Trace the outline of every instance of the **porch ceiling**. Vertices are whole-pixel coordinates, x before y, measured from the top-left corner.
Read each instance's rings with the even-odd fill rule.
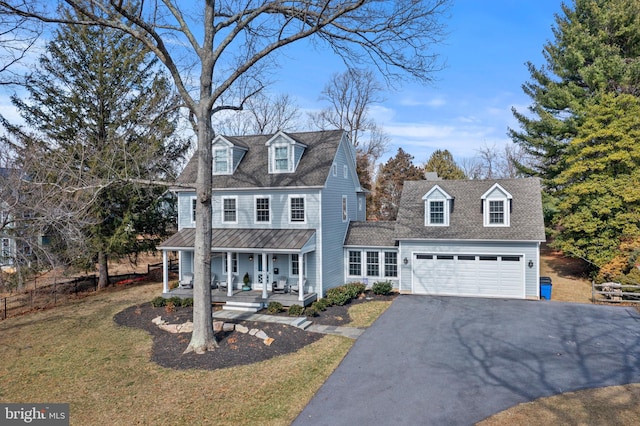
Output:
[[[315,234],[315,230],[271,229],[213,229],[212,240],[212,250],[217,251],[259,249],[284,250],[301,250],[305,245]],[[158,246],[159,249],[170,250],[177,250],[189,248],[193,249],[195,240],[195,228],[187,228],[179,231]]]

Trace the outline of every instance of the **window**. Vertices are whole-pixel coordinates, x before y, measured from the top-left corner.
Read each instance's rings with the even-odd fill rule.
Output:
[[[233,252],[231,257],[232,267],[232,273],[237,274],[238,270],[238,258],[237,253]],[[222,260],[223,260],[223,268],[224,274],[228,274],[227,263],[227,256],[225,255]]]
[[[504,200],[489,200],[489,224],[505,224],[504,217]]]
[[[196,221],[196,216],[197,198],[195,197],[191,197],[191,220],[194,224]]]
[[[260,222],[269,223],[270,221],[270,217],[269,198],[256,198],[256,222]]]
[[[342,199],[342,221],[345,222],[348,220],[347,198],[347,197],[348,196],[343,196]]]
[[[458,258],[459,261],[475,261],[476,258],[475,255],[459,255]]]
[[[224,148],[225,149],[215,149],[213,153],[214,161],[214,173],[228,173],[228,149]]]
[[[335,164],[332,164],[332,174],[335,178],[337,175],[337,164],[333,163]]]
[[[361,270],[362,272],[361,265],[361,251],[349,251],[349,276],[362,276]]]
[[[343,165],[343,177],[346,178],[348,177],[348,169],[347,165]]]
[[[2,246],[1,250],[0,257],[4,258],[8,258],[11,257],[10,243],[10,239],[6,238],[2,238]]]
[[[299,275],[299,255],[297,254],[291,254],[291,275]]]
[[[433,225],[434,224],[445,224],[444,201],[442,200],[435,201],[429,201],[429,223]]]
[[[274,151],[275,167],[275,171],[289,171],[288,162],[288,146],[277,146]]]
[[[367,271],[367,276],[371,276],[375,277],[379,276],[379,253],[376,251],[366,251]]]
[[[290,222],[305,222],[305,197],[290,197]]]
[[[223,214],[222,221],[225,223],[237,223],[237,208],[236,204],[237,202],[236,198],[230,198],[222,197],[223,209]]]
[[[397,252],[384,252],[384,277],[397,277]]]

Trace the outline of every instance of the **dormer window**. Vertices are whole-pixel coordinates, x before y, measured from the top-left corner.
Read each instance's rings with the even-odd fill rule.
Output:
[[[289,135],[283,132],[279,132],[266,142],[268,150],[268,165],[269,173],[291,173],[295,171],[300,160],[304,152],[306,145],[299,143]]]
[[[229,164],[229,148],[218,148],[213,150],[213,156],[214,159],[213,164],[213,173],[218,174],[228,174],[230,169]]]
[[[288,153],[289,151],[288,146],[277,146],[274,148],[275,166],[275,171],[280,172],[284,172],[289,171],[289,160],[288,162],[289,157]]]
[[[506,190],[496,183],[482,196],[483,216],[484,226],[489,227],[505,227],[510,226],[510,213],[512,196]]]
[[[451,211],[453,198],[436,184],[428,193],[424,195],[422,199],[425,201],[425,226],[449,226],[450,211]]]

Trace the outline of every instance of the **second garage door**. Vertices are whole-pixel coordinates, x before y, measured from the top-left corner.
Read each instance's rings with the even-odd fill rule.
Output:
[[[518,255],[481,255],[471,254],[457,255],[423,253],[414,255],[412,274],[413,294],[447,295],[520,298],[525,298],[524,269],[523,257]]]

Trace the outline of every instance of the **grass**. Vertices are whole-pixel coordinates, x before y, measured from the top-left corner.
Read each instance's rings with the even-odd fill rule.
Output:
[[[197,370],[177,371],[160,367],[150,361],[151,337],[143,331],[117,326],[112,319],[114,314],[127,307],[151,299],[159,293],[158,283],[117,291],[108,291],[50,310],[38,312],[0,322],[2,341],[0,345],[0,402],[70,402],[71,424],[106,424],[119,425],[142,424],[248,424],[281,425],[290,424],[342,359],[352,345],[352,340],[336,336],[327,336],[296,353],[255,364],[214,371]]]

